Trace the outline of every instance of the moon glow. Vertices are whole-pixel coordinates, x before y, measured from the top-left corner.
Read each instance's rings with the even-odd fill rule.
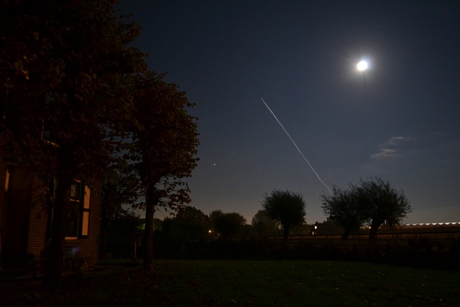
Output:
[[[364,71],[368,69],[368,63],[365,61],[360,61],[357,65],[357,67],[356,65],[358,71]]]

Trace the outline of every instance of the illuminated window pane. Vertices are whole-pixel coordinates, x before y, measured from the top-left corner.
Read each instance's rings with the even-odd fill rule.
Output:
[[[74,180],[74,182],[71,186],[70,191],[70,198],[68,210],[66,234],[66,239],[77,239],[89,236],[89,220],[91,201],[91,192],[90,188],[85,185],[79,180]]]
[[[89,232],[89,212],[83,212],[82,225],[82,236],[88,236]]]
[[[83,207],[85,209],[89,209],[90,207],[90,197],[91,191],[89,187],[85,186],[84,204]]]
[[[6,172],[5,185],[5,192],[7,192],[9,187],[9,180],[10,174],[8,168]]]
[[[70,191],[70,195],[71,199],[78,199],[79,193],[78,194],[79,189],[79,185],[77,184],[72,184],[71,187]]]

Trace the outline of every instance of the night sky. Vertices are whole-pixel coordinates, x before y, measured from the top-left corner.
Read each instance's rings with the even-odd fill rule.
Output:
[[[328,190],[319,180],[262,101],[261,96],[276,115],[325,184],[346,188],[349,182],[358,183],[360,178],[381,177],[405,193],[414,209],[403,223],[460,221],[460,1],[260,1],[124,0],[118,5],[123,13],[132,13],[130,20],[142,25],[142,32],[134,45],[149,55],[147,61],[150,69],[168,73],[166,81],[178,84],[190,101],[198,105],[189,112],[197,117],[201,144],[198,150],[199,164],[189,181],[193,206],[207,214],[214,209],[241,214],[249,221],[260,208],[264,195],[275,189],[286,189],[302,193],[307,204],[307,224],[326,220],[321,208],[320,194],[329,194]],[[362,58],[369,62],[369,70],[359,73],[355,66]],[[163,212],[155,215],[162,219]]]

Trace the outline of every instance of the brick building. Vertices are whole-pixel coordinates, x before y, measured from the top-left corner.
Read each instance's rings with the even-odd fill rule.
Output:
[[[0,255],[1,259],[0,266],[5,269],[23,268],[29,266],[31,261],[45,258],[44,248],[46,247],[48,220],[53,215],[46,203],[49,197],[45,197],[46,190],[43,183],[30,169],[11,159],[4,159],[5,155],[4,148],[12,141],[4,134],[0,134]],[[75,269],[75,262],[79,263],[78,268],[91,266],[96,263],[98,255],[98,242],[100,218],[101,194],[101,183],[90,184],[80,180],[75,180],[71,188],[68,215],[69,220],[66,233],[66,245],[65,256],[68,263],[72,263]]]

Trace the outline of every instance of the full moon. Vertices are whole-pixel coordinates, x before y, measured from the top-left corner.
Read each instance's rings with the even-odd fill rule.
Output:
[[[368,63],[365,61],[360,61],[357,65],[357,67],[356,65],[358,71],[363,71],[367,70],[368,66]]]

